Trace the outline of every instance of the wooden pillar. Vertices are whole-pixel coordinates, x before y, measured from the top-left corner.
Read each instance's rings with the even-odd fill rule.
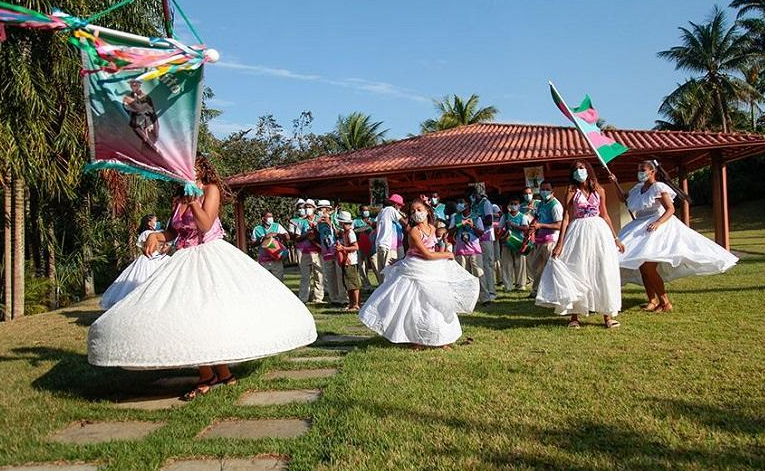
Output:
[[[731,249],[730,248],[729,220],[727,190],[727,168],[720,151],[715,151],[712,155],[711,173],[712,172],[713,209],[715,236],[715,241],[727,250]]]
[[[689,191],[688,178],[686,166],[682,164],[678,166],[678,176],[680,189],[687,195]],[[691,226],[690,221],[690,205],[688,201],[682,199],[681,206],[682,216],[682,220],[685,225],[689,227]]]
[[[247,253],[247,242],[246,225],[244,207],[246,193],[242,192],[237,197],[235,203],[235,215],[236,241],[237,247],[244,252]]]

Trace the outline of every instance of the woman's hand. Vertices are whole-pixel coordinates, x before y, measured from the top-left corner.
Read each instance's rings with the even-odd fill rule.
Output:
[[[156,232],[149,235],[144,243],[143,250],[144,255],[150,258],[152,257],[154,252],[156,251],[159,243],[157,239]]]
[[[559,242],[553,249],[551,257],[554,258],[558,258],[562,252],[562,246]]]
[[[617,238],[615,238],[615,243],[620,253],[624,253],[626,249],[625,248],[624,244]]]
[[[653,232],[657,230],[661,225],[661,224],[658,220],[651,223],[647,226],[647,231],[649,232]]]

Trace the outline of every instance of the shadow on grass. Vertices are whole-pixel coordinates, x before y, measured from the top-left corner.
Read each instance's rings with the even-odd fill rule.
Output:
[[[83,311],[71,310],[73,311],[63,311],[59,314],[69,319],[73,319],[74,323],[79,326],[89,327],[104,312],[103,310]]]
[[[725,408],[713,405],[696,403],[690,401],[653,398],[656,404],[656,411],[673,418],[683,418],[699,424],[705,427],[717,429],[728,433],[754,435],[765,432],[765,415],[755,416],[749,414],[733,403]],[[765,411],[765,399],[756,399],[761,405],[757,408],[760,412]],[[765,452],[762,459],[765,460]]]

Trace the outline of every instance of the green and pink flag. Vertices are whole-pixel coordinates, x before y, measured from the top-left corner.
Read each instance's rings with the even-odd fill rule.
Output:
[[[552,97],[556,105],[567,118],[573,122],[576,127],[585,137],[602,164],[605,166],[611,161],[620,155],[630,150],[625,146],[604,135],[597,125],[599,117],[597,110],[594,109],[589,95],[586,95],[584,99],[579,106],[572,109],[569,108],[551,81],[550,86]]]

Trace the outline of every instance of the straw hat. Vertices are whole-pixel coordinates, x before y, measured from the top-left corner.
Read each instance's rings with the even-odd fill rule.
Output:
[[[311,206],[315,208],[316,208],[316,204],[314,200],[312,199],[308,199],[304,201],[304,206]]]
[[[337,217],[337,221],[340,223],[352,223],[353,221],[351,214],[347,211],[340,211]]]
[[[332,206],[329,200],[319,200],[317,206],[317,208],[331,208]]]

